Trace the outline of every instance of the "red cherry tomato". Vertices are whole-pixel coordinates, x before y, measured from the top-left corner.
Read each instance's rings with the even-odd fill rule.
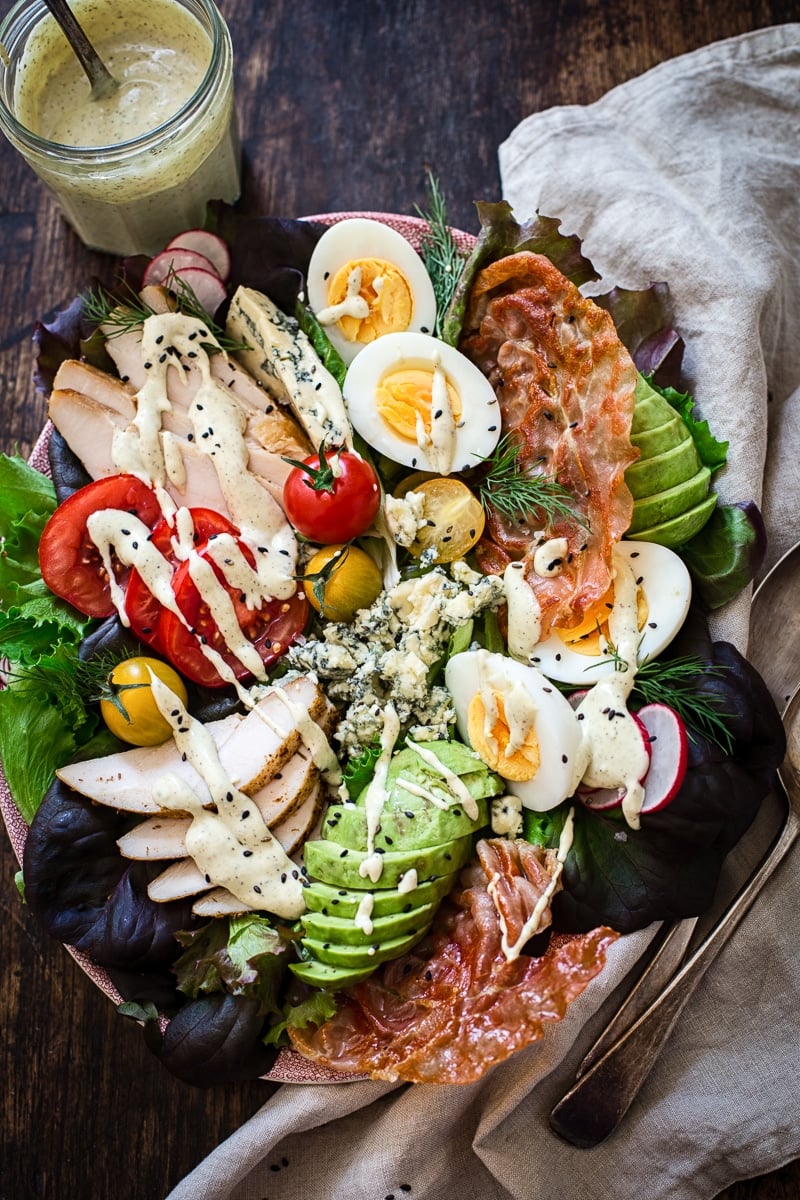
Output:
[[[189,562],[182,562],[173,577],[173,589],[178,606],[188,622],[188,628],[169,610],[163,610],[159,625],[159,643],[165,655],[179,671],[193,682],[210,687],[224,686],[226,682],[203,652],[202,642],[219,652],[240,681],[249,678],[251,673],[229,650],[208,607],[202,598],[189,572]],[[266,667],[276,661],[304,630],[308,616],[308,605],[303,590],[297,591],[289,600],[268,599],[257,609],[249,609],[237,589],[229,585],[217,564],[212,562],[214,572],[231,597],[241,630],[257,650]],[[238,545],[250,563],[254,561],[251,552],[243,542]],[[208,546],[199,548],[198,554],[205,556]]]
[[[324,452],[324,445],[318,454],[305,459],[302,464],[291,460],[293,467],[284,484],[283,501],[287,517],[296,530],[309,540],[325,545],[350,541],[364,533],[372,523],[380,505],[380,485],[374,469],[356,453],[345,451]]]
[[[125,608],[132,632],[145,644],[158,648],[160,645],[158,631],[163,606],[149,590],[136,568],[131,571],[126,587]],[[191,508],[190,513],[194,529],[193,540],[195,548],[221,532],[238,536],[239,530],[224,516],[208,508]],[[179,564],[173,544],[175,524],[166,518],[162,518],[152,531],[151,542],[176,569]]]
[[[49,589],[85,615],[98,618],[110,616],[115,610],[111,597],[109,581],[100,553],[88,535],[87,520],[93,513],[106,509],[118,509],[133,514],[151,528],[161,519],[162,514],[155,492],[137,477],[123,473],[95,481],[78,490],[56,509],[45,527],[40,540],[39,557],[42,576]],[[116,579],[124,587],[131,570],[118,562],[112,552],[112,565]]]

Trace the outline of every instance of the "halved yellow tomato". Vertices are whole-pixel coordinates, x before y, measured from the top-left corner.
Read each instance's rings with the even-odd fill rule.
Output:
[[[120,662],[112,669],[107,682],[108,696],[100,701],[101,714],[109,730],[121,740],[136,746],[160,745],[172,735],[172,726],[162,715],[153,695],[150,671],[186,705],[188,700],[186,688],[180,675],[168,664],[158,659],[145,656],[136,656]]]
[[[310,604],[326,619],[349,623],[360,609],[369,607],[381,592],[383,585],[382,574],[376,563],[365,551],[354,545],[337,544],[324,547],[315,553],[306,565],[304,573],[304,589]]]
[[[433,561],[437,563],[448,563],[465,556],[481,538],[485,523],[485,515],[481,503],[471,490],[460,480],[449,476],[427,480],[410,489],[425,496],[424,515],[427,522],[419,531],[409,551],[417,557],[431,547],[435,547],[436,555]]]

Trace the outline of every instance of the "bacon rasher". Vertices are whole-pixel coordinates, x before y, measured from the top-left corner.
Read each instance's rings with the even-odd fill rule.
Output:
[[[569,628],[579,625],[585,613],[604,596],[610,584],[613,547],[630,525],[633,500],[624,480],[624,471],[639,455],[629,440],[637,374],[632,358],[621,343],[609,314],[585,297],[546,257],[525,252],[504,258],[479,272],[473,288],[460,348],[481,369],[496,389],[505,433],[514,433],[521,443],[520,462],[526,471],[553,478],[571,493],[576,520],[557,515],[549,523],[541,512],[515,523],[490,510],[485,534],[477,550],[480,567],[490,573],[501,573],[510,561],[524,561],[526,576],[541,606],[543,636],[554,626]],[[540,536],[567,538],[568,558],[559,574],[544,579],[533,572],[533,554]]]

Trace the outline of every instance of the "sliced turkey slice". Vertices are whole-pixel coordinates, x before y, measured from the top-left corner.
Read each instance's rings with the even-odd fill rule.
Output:
[[[221,887],[212,889],[199,897],[192,905],[192,912],[196,915],[207,919],[222,917],[240,915],[254,910],[242,902],[227,889]]]
[[[188,762],[184,762],[174,742],[169,741],[158,747],[138,748],[66,766],[58,771],[59,778],[70,787],[97,802],[122,810],[152,814],[160,811],[152,798],[153,785],[166,772],[171,771],[187,781],[203,802],[212,800],[206,784]],[[219,751],[221,765],[235,786],[248,795],[256,793],[286,764],[299,748],[301,739],[288,709],[275,692],[270,690],[246,716],[224,719],[235,723],[224,729],[224,737],[217,743],[217,721],[208,725]],[[327,702],[316,684],[306,677],[299,677],[284,685],[287,696],[306,707],[313,721],[325,721],[328,716]]]

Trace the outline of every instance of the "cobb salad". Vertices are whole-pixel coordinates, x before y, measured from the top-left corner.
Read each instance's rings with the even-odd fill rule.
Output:
[[[51,484],[17,458],[4,458],[1,644],[7,667],[0,714],[3,772],[28,829],[20,887],[50,932],[103,967],[164,1064],[185,1080],[206,1083],[263,1074],[286,1046],[328,1070],[415,1081],[466,1082],[537,1038],[601,970],[613,939],[656,921],[699,913],[711,902],[723,857],[748,827],[783,755],[783,729],[765,685],[733,646],[710,641],[706,615],[747,585],[763,555],[763,527],[753,504],[720,505],[711,483],[726,451],[677,385],[681,341],[670,325],[666,287],[587,298],[580,288],[595,276],[577,241],[543,216],[521,225],[505,204],[479,204],[480,236],[453,234],[435,185],[429,214],[409,223],[416,244],[375,216],[319,221],[257,220],[220,208],[206,230],[187,231],[151,261],[127,261],[113,289],[92,288],[38,334],[38,383],[49,394]]]

